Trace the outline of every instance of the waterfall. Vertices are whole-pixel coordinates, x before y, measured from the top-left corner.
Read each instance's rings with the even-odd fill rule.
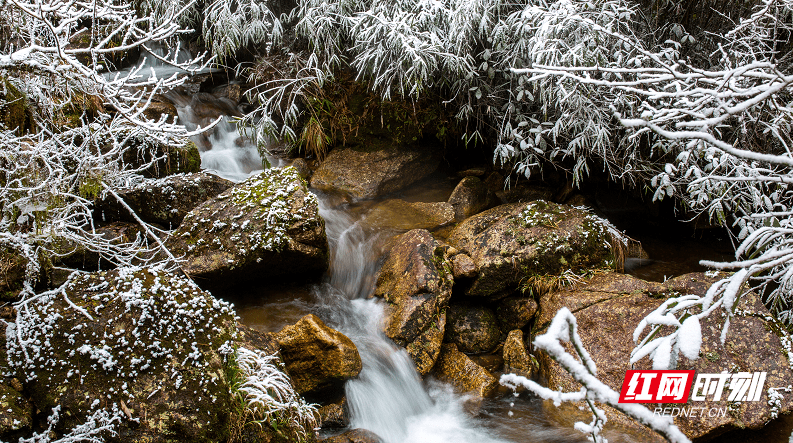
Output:
[[[331,208],[327,196],[319,195],[321,215],[325,220],[331,251],[331,267],[327,282],[317,287],[317,299],[322,305],[319,310],[327,320],[355,343],[362,358],[363,369],[358,378],[348,381],[345,387],[352,428],[363,428],[374,432],[387,443],[447,442],[452,443],[484,443],[501,441],[491,437],[492,431],[485,428],[463,410],[464,398],[454,394],[447,386],[437,383],[426,389],[406,351],[394,345],[383,333],[383,307],[379,301],[368,297],[373,293],[378,254],[375,249],[385,234],[366,227],[343,207]]]

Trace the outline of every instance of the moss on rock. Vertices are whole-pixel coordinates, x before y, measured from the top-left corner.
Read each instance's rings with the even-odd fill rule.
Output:
[[[214,298],[184,277],[156,269],[122,268],[113,271],[79,275],[71,279],[60,292],[46,294],[28,303],[18,322],[11,325],[8,340],[8,358],[11,369],[23,382],[38,409],[44,411],[60,406],[60,419],[57,430],[64,431],[82,423],[96,410],[104,410],[121,418],[115,435],[103,435],[107,441],[173,442],[177,441],[214,442],[226,439],[231,398],[224,365],[224,353],[231,351],[231,341],[235,333],[236,318],[230,305]]]

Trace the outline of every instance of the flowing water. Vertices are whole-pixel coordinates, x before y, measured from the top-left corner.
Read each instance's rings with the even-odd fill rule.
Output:
[[[324,321],[350,338],[356,345],[363,361],[363,369],[359,377],[347,382],[345,387],[351,427],[371,430],[388,443],[586,442],[586,436],[572,429],[572,416],[550,416],[538,399],[503,391],[492,399],[472,399],[454,393],[450,387],[431,378],[422,381],[404,349],[395,346],[383,333],[383,306],[371,297],[384,244],[397,233],[366,222],[366,216],[373,203],[350,204],[328,195],[318,194],[321,215],[325,220],[331,251],[331,268],[324,282],[318,285],[280,286],[252,288],[231,298],[238,306],[238,312],[247,325],[275,332],[310,312],[318,314]],[[207,124],[222,115],[222,121],[207,134],[194,138],[201,151],[202,167],[232,181],[240,182],[263,167],[258,151],[251,141],[241,136],[229,115],[235,115],[236,103],[204,92],[190,96],[173,92],[168,95],[176,106],[181,123],[190,129]],[[445,201],[451,191],[454,181],[441,179],[431,185],[419,184],[399,197],[414,201]],[[641,441],[629,435],[607,433],[610,442]],[[274,167],[283,166],[284,162],[274,158],[266,158]],[[150,62],[152,69],[167,69],[155,60]]]

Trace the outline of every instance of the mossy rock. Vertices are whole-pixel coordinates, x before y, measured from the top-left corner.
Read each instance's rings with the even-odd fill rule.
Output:
[[[793,378],[790,360],[779,330],[758,295],[750,292],[741,296],[736,305],[736,315],[731,319],[725,343],[721,341],[725,316],[718,310],[701,321],[702,345],[699,356],[695,361],[679,354],[676,370],[695,370],[697,374],[727,371],[731,373],[763,371],[767,376],[760,401],[727,402],[727,388],[720,401],[692,401],[677,406],[688,408],[728,408],[731,412],[714,417],[703,415],[675,417],[674,422],[687,437],[695,441],[705,441],[734,429],[759,429],[771,420],[767,388],[787,387]],[[636,326],[670,297],[686,294],[704,296],[710,286],[722,277],[695,273],[683,275],[663,283],[646,282],[624,274],[606,273],[594,277],[584,284],[555,293],[553,304],[542,307],[544,320],[536,335],[546,332],[549,323],[561,306],[567,306],[577,319],[577,330],[584,347],[589,353],[597,368],[598,379],[616,391],[620,391],[627,369],[647,370],[654,368],[650,357],[645,357],[632,364],[628,363],[635,344],[633,337]],[[547,386],[566,392],[575,392],[581,387],[567,371],[543,352],[537,352],[542,378],[547,380]],[[616,410],[607,407],[608,427],[615,425],[637,430],[646,429]],[[793,412],[793,400],[789,394],[783,394],[777,412],[781,415]],[[567,351],[574,354],[569,342],[564,342]],[[651,411],[657,405],[647,404]],[[555,407],[545,404],[552,411]]]
[[[281,279],[318,277],[327,269],[329,261],[328,243],[324,227],[324,221],[319,214],[318,201],[293,167],[279,169],[267,169],[205,202],[188,213],[177,230],[170,236],[166,244],[173,253],[185,258],[182,268],[189,274],[214,287],[229,286],[252,279],[273,278]]]
[[[0,248],[0,301],[12,301],[16,300],[21,289],[22,289],[26,271],[27,261],[24,257],[10,250]]]
[[[85,422],[88,417],[100,410],[118,418],[114,435],[106,433],[100,437],[109,442],[218,442],[226,439],[231,402],[224,354],[232,350],[236,322],[232,307],[203,291],[185,277],[157,269],[123,268],[114,271],[75,275],[59,293],[44,295],[26,304],[19,322],[10,326],[7,340],[9,366],[31,394],[36,408],[46,412],[57,406],[60,410],[57,432],[65,432]]]
[[[616,231],[610,229],[606,222],[582,209],[539,200],[528,203],[517,203],[501,205],[467,219],[455,228],[448,240],[451,245],[464,252],[472,258],[478,270],[478,275],[466,291],[466,295],[498,299],[510,295],[533,279],[554,279],[568,271],[583,273],[593,269],[609,268],[613,266],[614,257],[611,246]]]
[[[4,77],[0,77],[0,121],[4,127],[15,132],[16,135],[21,136],[27,133],[34,133],[36,128],[34,119],[30,107],[27,96],[22,92],[8,79]]]

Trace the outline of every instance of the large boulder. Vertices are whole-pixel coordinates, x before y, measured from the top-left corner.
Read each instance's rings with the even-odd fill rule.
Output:
[[[416,147],[402,147],[379,144],[333,149],[312,176],[311,186],[318,189],[338,191],[349,194],[358,199],[372,198],[400,190],[432,173],[438,167],[440,158],[430,150]]]
[[[450,204],[445,202],[409,202],[398,199],[390,199],[376,205],[367,215],[366,223],[376,227],[385,227],[402,230],[419,229],[433,229],[451,224],[455,221],[454,210]]]
[[[299,277],[305,279],[320,275],[327,269],[329,257],[328,244],[323,221],[318,212],[318,202],[293,167],[280,169],[268,169],[250,178],[197,207],[187,215],[180,226],[168,239],[167,245],[176,256],[183,255],[185,260],[182,266],[185,272],[212,285],[226,285],[250,279]]]
[[[150,223],[157,223],[171,229],[176,228],[187,214],[197,206],[233,186],[232,182],[212,174],[204,172],[196,173],[170,175],[164,178],[146,180],[130,188],[122,189],[116,192],[126,205],[133,209],[139,218]],[[95,212],[102,221],[136,221],[129,211],[113,195],[108,195],[97,203]]]
[[[280,354],[297,392],[303,394],[323,394],[340,392],[345,381],[358,375],[362,368],[362,362],[356,347],[350,339],[341,333],[327,326],[315,315],[309,314],[293,325],[285,327],[274,336],[280,347]]]
[[[456,345],[452,344],[445,344],[441,346],[441,351],[436,364],[433,370],[433,374],[440,380],[451,384],[458,392],[476,395],[480,397],[486,397],[495,392],[498,386],[498,380],[489,372],[466,355],[458,350]]]
[[[489,352],[499,344],[501,333],[494,313],[491,309],[481,306],[452,304],[448,310],[448,318],[444,342],[456,344],[459,351],[469,354],[477,354]]]
[[[232,351],[236,315],[230,305],[214,298],[185,277],[156,269],[121,268],[113,271],[88,274],[75,274],[59,292],[42,295],[26,304],[15,323],[8,328],[8,360],[11,370],[23,383],[37,409],[47,412],[59,406],[58,431],[69,430],[102,413],[117,417],[116,435],[100,435],[105,441],[144,442],[166,442],[179,441],[212,442],[225,440],[232,401],[227,378],[227,363],[224,354]]]
[[[445,312],[451,295],[452,282],[451,267],[444,254],[444,249],[427,230],[412,230],[399,237],[387,256],[378,276],[374,295],[387,300],[385,330],[386,335],[399,345],[406,347],[418,370],[423,375],[428,373],[436,361],[445,330],[446,320]]]
[[[543,311],[551,311],[559,306],[568,306],[577,318],[579,334],[584,346],[589,352],[597,367],[598,378],[619,393],[627,369],[652,369],[652,364],[647,357],[630,366],[629,361],[631,352],[634,347],[633,332],[641,320],[671,296],[686,294],[703,295],[716,279],[697,272],[677,277],[663,284],[646,282],[625,275],[613,274],[600,274],[584,285],[554,294],[555,301],[548,304],[541,303]],[[741,297],[736,310],[739,314],[731,320],[729,332],[722,346],[720,338],[725,317],[716,314],[701,322],[702,344],[699,358],[693,361],[681,355],[678,358],[677,370],[694,370],[698,373],[743,372],[767,371],[766,388],[788,386],[793,378],[793,371],[778,334],[779,329],[771,322],[769,313],[757,295],[749,293]],[[766,389],[760,401],[726,402],[726,395],[718,402],[689,400],[688,404],[674,406],[704,408],[727,408],[729,413],[712,417],[704,415],[693,417],[682,415],[675,418],[675,423],[690,439],[705,440],[737,428],[759,429],[772,419]],[[549,386],[569,392],[579,390],[580,386],[555,362],[542,352],[537,354]],[[637,426],[619,412],[607,407],[609,421],[629,427]],[[777,411],[781,415],[793,410],[793,399],[788,395],[783,395]],[[543,314],[542,324],[547,325],[555,311]],[[651,409],[659,405],[648,404]]]
[[[517,203],[502,205],[479,214],[466,220],[456,227],[448,239],[450,244],[470,256],[476,265],[479,273],[465,293],[470,296],[488,297],[496,299],[506,296],[518,289],[519,284],[535,276],[543,279],[554,278],[569,270],[580,272],[594,268],[605,268],[613,265],[612,241],[611,237],[615,231],[610,231],[605,222],[582,209],[552,203],[541,200],[528,203]]]

